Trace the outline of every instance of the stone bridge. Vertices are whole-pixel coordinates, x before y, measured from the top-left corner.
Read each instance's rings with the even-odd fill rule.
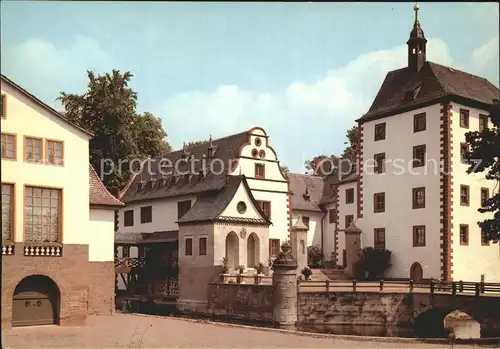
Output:
[[[487,295],[450,294],[369,292],[361,292],[298,292],[298,327],[319,326],[374,326],[379,328],[386,329],[387,333],[377,333],[378,335],[397,336],[404,332],[418,337],[433,338],[446,337],[447,333],[444,327],[444,318],[455,309],[468,314],[481,325],[481,337],[500,337],[500,297]]]

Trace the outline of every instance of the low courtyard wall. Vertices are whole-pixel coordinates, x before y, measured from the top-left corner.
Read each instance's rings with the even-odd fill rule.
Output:
[[[221,316],[229,318],[256,321],[273,321],[273,285],[237,284],[215,283],[208,284],[208,314],[214,316]]]

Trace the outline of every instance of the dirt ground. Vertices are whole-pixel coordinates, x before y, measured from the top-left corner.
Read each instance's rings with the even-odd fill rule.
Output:
[[[372,341],[354,341],[327,336],[301,335],[270,330],[222,324],[217,324],[165,317],[154,317],[126,314],[116,314],[112,316],[93,316],[88,318],[86,327],[39,326],[35,327],[14,328],[2,332],[2,348],[22,349],[27,348],[133,348],[214,348],[305,348],[451,348],[451,345],[442,345],[406,342],[396,343],[387,343]],[[463,346],[453,346],[458,349]]]

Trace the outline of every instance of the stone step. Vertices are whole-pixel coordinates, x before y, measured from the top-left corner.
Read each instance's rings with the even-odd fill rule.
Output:
[[[348,278],[343,269],[335,268],[331,268],[326,269],[312,269],[312,274],[310,279],[315,281],[334,280],[348,280]]]

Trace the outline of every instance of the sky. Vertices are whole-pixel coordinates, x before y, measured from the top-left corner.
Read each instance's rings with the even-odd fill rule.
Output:
[[[138,112],[148,111],[161,118],[170,143],[174,149],[182,148],[183,142],[222,137],[258,126],[265,129],[281,163],[295,172],[304,172],[304,161],[320,154],[340,154],[346,146],[346,130],[355,124],[355,120],[367,112],[387,72],[407,65],[406,45],[414,20],[413,3],[382,3],[184,2],[125,2],[1,1],[1,72],[39,98],[57,109],[62,108],[57,99],[61,91],[69,93],[84,93],[87,87],[87,69],[102,74],[116,69],[133,73],[131,87],[138,93]],[[420,3],[419,20],[427,38],[427,59],[484,77],[499,86],[499,4],[487,3]]]

